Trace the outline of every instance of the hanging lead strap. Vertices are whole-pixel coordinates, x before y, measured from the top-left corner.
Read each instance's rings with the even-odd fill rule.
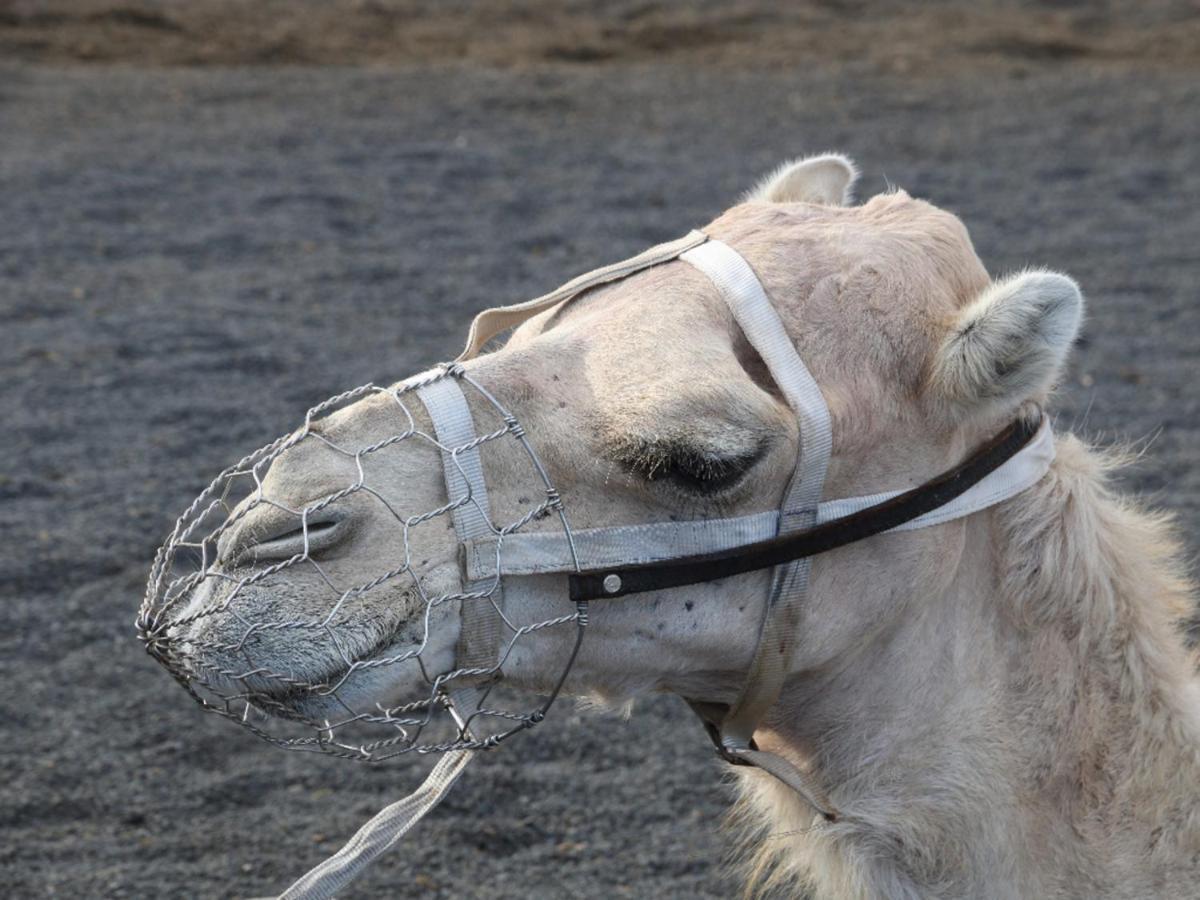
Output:
[[[306,874],[280,895],[279,900],[328,900],[353,880],[376,859],[392,847],[442,799],[477,751],[455,749],[446,753],[415,792],[378,812],[335,854]],[[460,542],[492,535],[487,495],[471,412],[457,380],[457,365],[447,367],[445,376],[423,384],[416,391],[431,417],[442,452],[442,462],[455,530]],[[460,638],[456,658],[458,668],[491,669],[495,667],[500,625],[498,586],[485,596],[463,602],[460,611]],[[464,737],[471,737],[470,720],[479,705],[479,693],[467,685],[450,691],[450,706]],[[475,582],[466,587],[478,589],[487,586]]]
[[[377,858],[397,843],[420,819],[437,805],[477,752],[472,750],[447,751],[416,791],[399,801],[387,806],[361,827],[339,851],[303,876],[281,894],[278,900],[329,900],[356,878]]]
[[[454,750],[445,753],[417,790],[404,798],[386,807],[361,827],[339,851],[301,877],[280,895],[276,900],[329,900],[356,878],[380,856],[392,847],[414,826],[439,803],[478,751],[472,750]],[[467,711],[478,706],[478,695],[474,688],[465,687],[450,692],[450,710],[466,737],[471,735],[466,723]]]

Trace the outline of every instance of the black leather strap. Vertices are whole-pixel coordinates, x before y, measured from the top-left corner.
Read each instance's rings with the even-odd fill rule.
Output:
[[[775,566],[790,561],[823,553],[887,531],[936,509],[957,498],[1019,452],[1035,437],[1041,421],[1022,419],[1013,423],[958,466],[923,484],[879,504],[804,531],[795,532],[729,550],[628,567],[588,570],[568,576],[571,601],[611,598],[702,583]]]

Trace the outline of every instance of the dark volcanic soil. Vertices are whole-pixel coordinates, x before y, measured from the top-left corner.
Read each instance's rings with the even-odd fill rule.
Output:
[[[1200,24],[1195,0],[957,0],[917,3],[900,0],[812,0],[782,3],[771,0],[692,0],[688,3],[663,3],[641,0],[353,0],[0,0],[0,57],[42,62],[127,62],[142,65],[410,64],[452,60],[514,67],[559,62],[594,64],[667,59],[719,66],[807,66],[845,61],[898,73],[956,73],[962,69],[1056,62],[1163,68],[1199,66]]]
[[[224,897],[270,893],[328,854],[369,815],[419,782],[415,764],[373,768],[280,752],[197,710],[138,647],[131,625],[149,561],[172,519],[222,465],[294,424],[306,405],[360,381],[395,379],[455,353],[473,310],[539,293],[571,275],[707,221],[766,169],[788,155],[839,147],[863,164],[865,195],[894,183],[961,214],[993,272],[1039,263],[1074,273],[1088,294],[1091,318],[1057,407],[1060,425],[1105,437],[1155,438],[1128,483],[1179,514],[1190,547],[1200,534],[1200,366],[1197,359],[1200,208],[1200,84],[1189,66],[1103,66],[1052,58],[922,79],[799,65],[748,70],[650,62],[521,68],[255,69],[0,68],[0,547],[0,718],[7,785],[0,794],[0,852],[7,896]],[[735,887],[721,872],[722,775],[699,729],[675,701],[645,702],[628,721],[561,705],[545,725],[477,765],[426,824],[363,880],[350,896],[535,897],[726,897]]]

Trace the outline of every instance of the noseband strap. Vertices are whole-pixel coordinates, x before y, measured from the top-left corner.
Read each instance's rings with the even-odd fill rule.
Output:
[[[454,529],[460,540],[488,538],[493,534],[486,486],[473,418],[462,389],[455,378],[441,378],[422,385],[416,392],[431,418],[442,459],[442,465]],[[455,663],[459,669],[490,669],[494,667],[501,630],[502,583],[495,583],[492,591],[479,582],[468,582],[465,586],[468,592],[477,591],[480,595],[463,601],[461,605],[460,631]]]

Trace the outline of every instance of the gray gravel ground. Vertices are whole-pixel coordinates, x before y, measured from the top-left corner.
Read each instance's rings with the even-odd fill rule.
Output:
[[[866,194],[893,183],[960,213],[993,272],[1042,263],[1075,274],[1089,295],[1090,319],[1058,407],[1060,425],[1104,437],[1155,438],[1128,483],[1179,514],[1190,548],[1200,534],[1200,404],[1197,388],[1200,87],[1194,73],[1032,64],[1005,74],[917,80],[813,70],[719,72],[650,63],[607,67],[179,70],[0,68],[0,648],[0,720],[6,785],[0,793],[0,859],[7,896],[224,897],[269,893],[326,855],[370,814],[418,783],[418,766],[367,767],[280,752],[197,710],[138,647],[131,624],[149,562],[172,519],[222,465],[293,425],[306,405],[360,381],[395,379],[455,353],[473,310],[539,293],[571,275],[707,221],[763,171],[787,155],[839,147],[862,163]],[[722,775],[700,731],[675,701],[645,702],[629,720],[560,706],[547,724],[478,764],[416,835],[372,871],[351,897],[725,897],[736,888],[721,868]]]

